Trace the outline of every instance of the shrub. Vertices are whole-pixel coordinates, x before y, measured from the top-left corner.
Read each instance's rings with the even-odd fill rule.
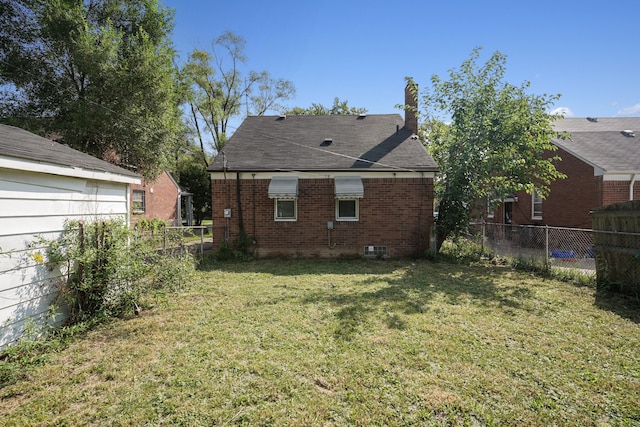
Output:
[[[461,237],[446,239],[435,258],[437,259],[460,264],[470,264],[479,261],[484,257],[488,257],[489,256],[480,245],[468,239]]]
[[[194,271],[194,260],[190,254],[181,254],[177,257],[169,257],[154,248],[152,242],[143,238],[140,230],[132,230],[121,220],[111,220],[92,223],[68,222],[60,238],[48,244],[47,258],[49,263],[58,264],[62,270],[66,271],[68,279],[60,291],[63,302],[69,309],[69,322],[73,323],[94,317],[107,317],[121,315],[126,312],[137,311],[143,295],[153,290],[164,289],[174,290],[183,286],[190,271]]]

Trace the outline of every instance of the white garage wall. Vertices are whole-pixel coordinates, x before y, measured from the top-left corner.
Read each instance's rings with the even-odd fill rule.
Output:
[[[45,254],[44,248],[37,246],[38,237],[53,239],[59,236],[67,220],[79,220],[90,221],[120,217],[127,220],[129,208],[128,183],[56,175],[0,168],[0,349],[19,338],[30,319],[41,325],[46,319],[51,303],[55,301],[59,287],[66,279],[59,270],[50,270],[46,265],[37,261],[37,253]],[[59,315],[54,321],[59,322],[64,319]]]

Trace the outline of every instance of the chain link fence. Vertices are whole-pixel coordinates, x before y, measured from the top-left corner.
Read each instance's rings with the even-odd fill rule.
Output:
[[[531,260],[549,267],[554,267],[578,269],[590,274],[595,274],[596,269],[594,243],[592,230],[588,229],[563,228],[557,227],[484,223],[473,223],[470,228],[474,240],[484,248],[497,255],[510,258]]]
[[[598,274],[598,282],[602,284],[614,284],[621,289],[638,289],[640,281],[640,233],[621,232],[544,226],[518,225],[487,223],[471,223],[469,237],[488,251],[496,255],[516,259],[523,259],[536,262],[549,268],[575,269],[586,274]]]
[[[154,246],[166,254],[181,254],[189,252],[203,260],[204,252],[212,247],[211,237],[206,237],[209,232],[208,226],[188,226],[184,227],[170,226],[163,226],[158,230],[154,231],[150,230],[142,232],[141,237]]]

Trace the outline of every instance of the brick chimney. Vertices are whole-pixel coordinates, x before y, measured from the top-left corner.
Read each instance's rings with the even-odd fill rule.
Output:
[[[418,127],[417,108],[418,104],[417,100],[418,94],[418,86],[412,78],[407,78],[407,84],[405,88],[405,127],[410,130],[416,135],[418,131]]]

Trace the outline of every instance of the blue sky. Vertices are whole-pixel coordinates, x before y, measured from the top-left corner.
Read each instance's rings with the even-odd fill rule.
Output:
[[[161,0],[164,5],[175,9],[175,27],[173,40],[183,60],[193,48],[209,49],[212,41],[227,29],[246,39],[247,69],[269,71],[272,77],[290,80],[296,85],[297,95],[287,106],[308,107],[312,102],[331,106],[335,97],[348,101],[350,106],[367,108],[369,113],[401,113],[393,106],[404,102],[404,76],[412,76],[422,88],[428,85],[432,73],[446,78],[448,69],[459,67],[475,46],[483,47],[480,63],[486,61],[492,52],[499,51],[507,56],[506,80],[517,85],[525,81],[531,82],[530,92],[563,95],[554,107],[565,108],[567,117],[587,117],[640,116],[640,32],[637,25],[640,4],[638,0],[582,1],[517,1],[459,1],[299,0],[259,1],[227,0]]]

